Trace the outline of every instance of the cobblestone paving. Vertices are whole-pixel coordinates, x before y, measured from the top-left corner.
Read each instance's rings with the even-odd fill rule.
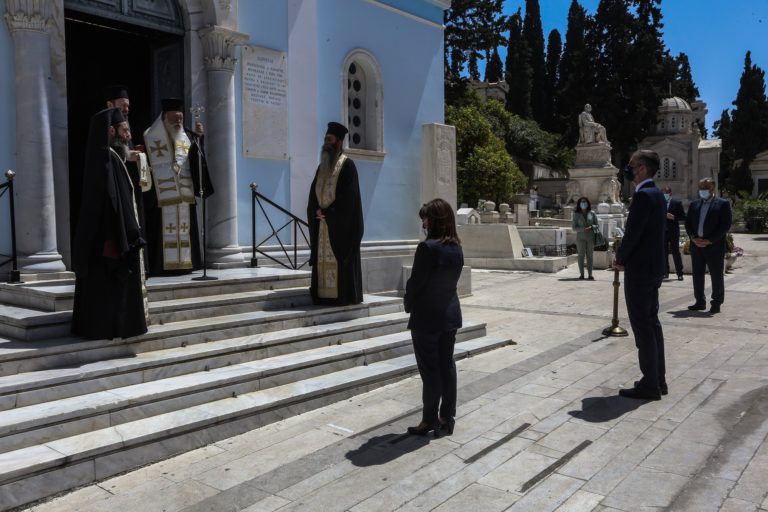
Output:
[[[669,394],[656,403],[619,398],[617,390],[639,378],[633,338],[604,338],[600,331],[610,324],[613,273],[598,270],[596,282],[578,281],[575,266],[555,274],[473,271],[473,296],[461,301],[466,319],[487,322],[489,334],[512,337],[518,344],[459,362],[460,404],[454,436],[437,439],[404,436],[405,427],[419,422],[420,380],[416,377],[201,448],[38,504],[29,510],[44,512],[125,510],[158,511],[386,511],[390,510],[487,511],[636,511],[640,510],[721,511],[768,511],[768,295],[768,236],[736,235],[736,243],[747,251],[726,279],[726,301],[719,316],[686,310],[693,301],[690,279],[664,282],[661,292],[661,316],[666,339]],[[620,324],[628,327],[622,299]]]

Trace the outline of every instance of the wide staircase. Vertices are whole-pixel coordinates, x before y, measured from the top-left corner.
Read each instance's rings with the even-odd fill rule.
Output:
[[[363,304],[341,307],[312,306],[308,292],[309,272],[274,269],[234,269],[217,272],[218,281],[190,281],[190,277],[150,279],[148,286],[152,324],[147,334],[129,339],[88,341],[68,336],[74,286],[71,280],[41,281],[18,285],[0,284],[0,510],[7,510],[75,487],[97,481],[395,381],[417,371],[400,297],[366,295]],[[512,343],[508,340],[486,337],[485,325],[467,322],[457,335],[456,359]]]

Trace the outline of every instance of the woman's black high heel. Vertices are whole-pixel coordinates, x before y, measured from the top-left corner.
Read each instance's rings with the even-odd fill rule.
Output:
[[[455,419],[451,418],[445,419],[441,418],[440,421],[442,430],[444,435],[448,436],[452,435],[454,430],[455,424]]]
[[[421,422],[418,426],[414,427],[408,427],[407,430],[408,433],[414,435],[426,436],[430,431],[434,431],[434,438],[439,438],[443,435],[441,426],[440,422],[435,423],[437,424],[432,424]]]

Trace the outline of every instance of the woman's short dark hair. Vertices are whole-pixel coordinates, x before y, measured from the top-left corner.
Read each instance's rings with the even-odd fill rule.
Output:
[[[576,204],[577,206],[577,211],[581,211],[582,210],[580,205],[582,201],[585,201],[587,204],[586,212],[588,213],[591,209],[591,203],[589,199],[585,196],[581,196],[578,200]]]
[[[428,220],[428,228],[427,239],[438,239],[443,243],[460,245],[460,240],[457,233],[454,213],[452,208],[449,203],[440,198],[436,198],[423,205],[419,211],[419,218]]]

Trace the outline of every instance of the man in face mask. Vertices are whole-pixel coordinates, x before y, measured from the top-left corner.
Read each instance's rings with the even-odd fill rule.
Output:
[[[700,198],[691,203],[685,222],[686,230],[691,240],[690,245],[695,303],[687,309],[692,310],[706,310],[706,299],[704,291],[705,269],[709,269],[712,285],[712,293],[710,310],[711,314],[719,313],[721,305],[724,301],[724,261],[726,249],[726,236],[731,226],[732,218],[730,202],[714,196],[715,186],[714,181],[710,178],[705,178],[699,181],[698,192]]]
[[[648,150],[640,150],[634,153],[625,171],[625,177],[629,177],[635,184],[635,188],[623,238],[615,258],[614,269],[625,272],[624,284],[625,300],[637,350],[642,378],[631,388],[619,390],[619,394],[627,398],[658,400],[668,391],[665,376],[664,334],[658,317],[659,303],[658,292],[666,268],[664,242],[666,206],[663,194],[655,185],[652,179],[659,167],[659,158],[656,152]]]
[[[672,198],[672,191],[669,186],[665,186],[662,190],[667,204],[665,242],[668,255],[672,254],[678,281],[683,281],[683,265],[679,247],[679,241],[680,231],[679,222],[684,221],[686,217],[681,201]],[[670,269],[668,256],[667,257],[667,264],[665,278],[669,278]]]

